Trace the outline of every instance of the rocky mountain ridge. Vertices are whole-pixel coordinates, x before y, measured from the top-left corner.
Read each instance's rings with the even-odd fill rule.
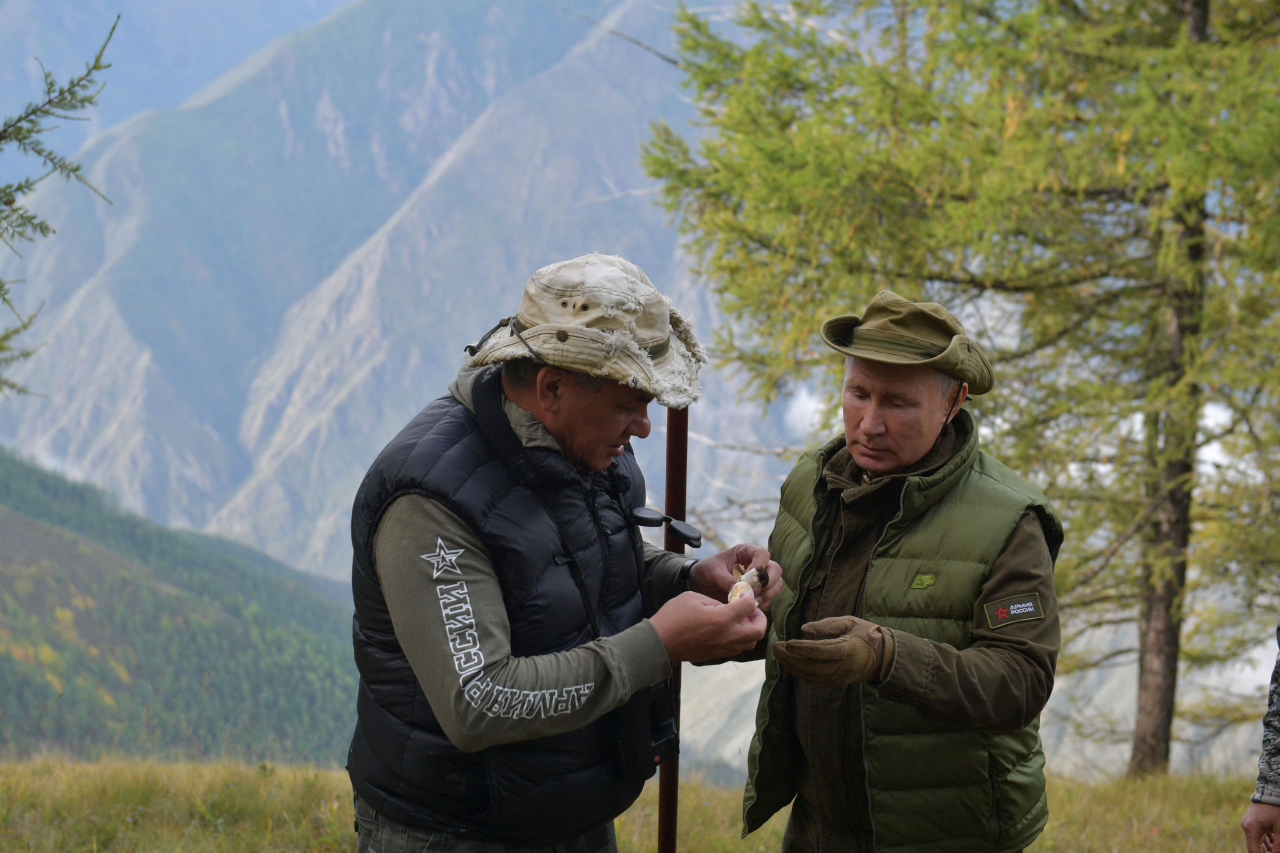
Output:
[[[91,141],[81,159],[111,206],[74,187],[51,185],[36,201],[61,232],[22,259],[0,258],[0,275],[28,280],[18,294],[22,310],[46,306],[35,332],[48,346],[16,375],[41,395],[0,403],[0,439],[54,467],[112,490],[129,506],[163,522],[227,533],[308,570],[340,577],[346,570],[345,513],[364,465],[404,421],[445,387],[460,363],[461,347],[491,324],[495,310],[511,311],[526,275],[546,262],[596,249],[628,255],[697,316],[699,295],[685,279],[674,236],[651,201],[651,185],[635,163],[650,119],[685,120],[674,69],[598,28],[520,0],[439,10],[392,0],[363,0],[310,29],[280,40],[175,109],[143,114]],[[666,37],[666,13],[634,3],[579,4],[613,25],[657,41]],[[757,429],[734,427],[742,444],[755,443]]]

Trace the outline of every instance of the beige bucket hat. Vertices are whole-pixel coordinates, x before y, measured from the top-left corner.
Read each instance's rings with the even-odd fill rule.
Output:
[[[959,320],[938,303],[914,303],[890,291],[882,291],[871,300],[862,316],[844,315],[826,320],[821,327],[821,336],[830,347],[844,354],[883,363],[930,365],[969,384],[969,394],[980,395],[990,391],[994,383],[992,366],[978,344],[967,336]]]
[[[469,365],[481,366],[529,356],[548,365],[593,376],[605,377],[652,394],[661,405],[682,410],[697,400],[701,393],[698,374],[707,357],[688,323],[657,290],[642,270],[620,257],[593,253],[540,268],[527,282],[516,316],[504,319],[484,337],[467,348]]]

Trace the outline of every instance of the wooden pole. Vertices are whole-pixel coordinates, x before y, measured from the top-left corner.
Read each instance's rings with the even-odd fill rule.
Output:
[[[688,430],[688,409],[669,409],[667,413],[666,462],[666,489],[665,514],[674,519],[686,520],[686,502]],[[675,853],[678,803],[679,762],[678,755],[661,764],[659,770],[658,853]],[[680,701],[681,663],[673,667],[672,683],[677,731],[680,727]],[[673,537],[668,526],[664,540],[664,547],[671,552],[684,553],[684,545]]]

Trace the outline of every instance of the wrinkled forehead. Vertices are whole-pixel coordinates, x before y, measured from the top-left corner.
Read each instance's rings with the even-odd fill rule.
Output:
[[[931,365],[909,365],[880,362],[849,355],[846,359],[845,386],[858,385],[881,392],[896,390],[906,394],[927,391],[936,391],[938,386],[937,369]]]
[[[605,405],[645,406],[654,400],[654,395],[644,390],[632,387],[606,379],[595,396]]]

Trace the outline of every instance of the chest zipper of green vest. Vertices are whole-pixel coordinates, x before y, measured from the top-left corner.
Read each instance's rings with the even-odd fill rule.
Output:
[[[817,469],[819,473],[813,486],[814,508],[809,524],[809,531],[811,554],[806,565],[797,576],[796,589],[802,590],[806,576],[805,568],[812,568],[816,553],[816,536],[815,523],[817,518],[819,498],[818,485],[821,481],[821,473],[825,466],[826,458],[824,454],[819,453],[817,459]],[[781,623],[781,637],[787,638],[787,627],[792,613],[799,598],[798,591]],[[758,730],[762,733],[769,725],[769,699],[776,688],[777,679],[775,679],[770,695],[764,702],[764,719]],[[751,759],[749,755],[748,780],[754,780],[758,771],[758,752],[751,766]],[[746,837],[747,817],[747,806],[744,797],[743,812],[743,822],[744,830],[742,837]]]
[[[862,758],[864,765],[864,786],[866,790],[869,826],[871,834],[871,845],[873,852],[876,848],[874,811],[871,792],[869,760],[867,756],[867,730],[865,684],[861,682],[858,686],[859,694],[859,705],[862,739]],[[908,485],[904,482],[900,495],[899,511],[891,521],[886,524],[869,557],[858,614],[859,618],[865,618],[867,597],[870,586],[872,568],[878,551],[887,535],[889,529],[893,524],[901,519],[905,511],[905,493]]]

